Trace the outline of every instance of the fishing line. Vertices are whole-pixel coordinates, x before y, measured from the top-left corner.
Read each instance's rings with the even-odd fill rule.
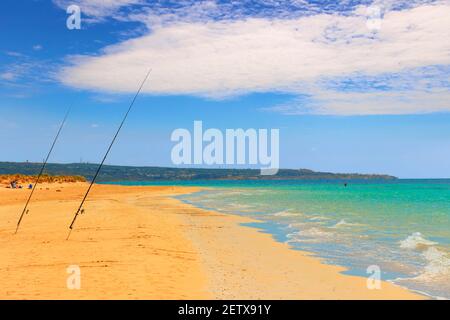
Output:
[[[152,70],[150,69],[142,82],[131,103],[127,111],[124,116],[122,121],[111,142],[104,156],[102,161],[97,170],[79,206],[69,227],[69,232],[66,240],[68,240],[70,236],[78,216],[79,214],[84,213],[83,206],[90,192],[92,187],[96,180],[105,161],[114,143],[124,124],[141,90],[148,78]]]
[[[16,227],[15,234],[17,233],[23,218],[25,214],[29,214],[27,208],[34,193],[42,175],[48,162],[50,156],[59,137],[63,127],[64,127],[66,121],[71,110],[71,106],[66,113],[64,118],[59,128],[59,129],[50,149],[38,175],[31,192],[28,198],[24,208],[21,214]]]

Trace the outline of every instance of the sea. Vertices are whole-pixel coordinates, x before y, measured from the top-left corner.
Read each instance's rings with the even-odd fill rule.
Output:
[[[259,222],[245,224],[271,234],[275,240],[289,244],[292,249],[307,251],[318,257],[325,263],[347,267],[343,273],[368,278],[375,270],[379,271],[381,279],[437,299],[450,299],[450,180],[443,179],[429,180],[399,180],[389,181],[321,181],[273,180],[204,181],[178,182],[171,181],[155,182],[123,182],[117,184],[126,185],[182,185],[207,187],[206,190],[176,197],[182,201],[198,207],[252,218]]]

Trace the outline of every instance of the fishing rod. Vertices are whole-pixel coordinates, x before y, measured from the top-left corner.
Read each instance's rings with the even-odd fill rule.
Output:
[[[28,206],[43,173],[48,162],[50,156],[58,139],[67,119],[69,114],[71,110],[71,106],[67,111],[63,120],[55,137],[50,149],[37,177],[31,192],[29,196],[22,212],[19,219],[16,227],[15,234],[17,233],[23,218],[25,214],[28,214],[29,210],[27,210]]]
[[[70,236],[77,218],[79,214],[85,213],[84,212],[83,206],[90,192],[92,187],[95,182],[104,163],[111,149],[129,114],[141,90],[148,78],[152,70],[150,69],[146,75],[134,97],[127,111],[124,116],[122,121],[111,142],[104,156],[102,161],[97,170],[82,200],[80,205],[77,210],[69,227],[69,232],[66,240],[68,240]]]

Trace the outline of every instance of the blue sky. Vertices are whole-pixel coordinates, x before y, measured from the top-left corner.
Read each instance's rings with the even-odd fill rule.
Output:
[[[107,162],[111,164],[172,166],[170,133],[177,128],[192,129],[194,120],[202,120],[206,128],[280,128],[280,163],[282,168],[301,168],[337,172],[385,173],[407,178],[450,177],[450,48],[449,1],[274,1],[147,1],[141,0],[43,1],[8,0],[0,2],[0,145],[2,161],[41,161],[67,108],[73,105],[73,111],[52,157],[53,162],[99,161],[148,66],[153,68],[152,74]],[[66,28],[67,5],[79,4],[82,13],[81,30],[70,30]],[[368,8],[376,8],[380,14],[374,25],[368,22]]]

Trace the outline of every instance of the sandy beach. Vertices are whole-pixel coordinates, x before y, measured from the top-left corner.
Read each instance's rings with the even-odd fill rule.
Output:
[[[424,297],[384,281],[379,290],[367,290],[366,278],[342,275],[343,267],[323,264],[319,259],[305,252],[290,249],[288,245],[277,242],[269,235],[241,224],[252,220],[241,217],[203,210],[181,202],[171,196],[192,192],[199,189],[188,187],[134,187],[95,185],[85,206],[86,212],[80,216],[70,239],[66,240],[69,224],[87,187],[85,183],[41,185],[38,189],[18,233],[14,235],[17,220],[30,190],[0,189],[0,270],[2,277],[0,288],[0,299],[423,299]],[[79,266],[81,273],[81,286],[80,290],[67,288],[67,268],[73,265]]]

